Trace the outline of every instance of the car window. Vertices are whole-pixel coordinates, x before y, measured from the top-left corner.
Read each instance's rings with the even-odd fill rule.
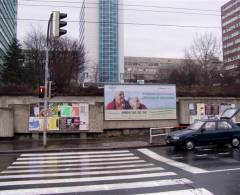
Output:
[[[221,129],[232,129],[231,123],[230,125],[227,121],[219,121],[218,124],[218,128]]]
[[[195,122],[188,127],[188,129],[195,130],[199,130],[200,128],[204,123],[203,121],[196,120]]]
[[[206,122],[204,126],[204,129],[207,131],[215,130],[216,128],[216,123],[214,122]]]

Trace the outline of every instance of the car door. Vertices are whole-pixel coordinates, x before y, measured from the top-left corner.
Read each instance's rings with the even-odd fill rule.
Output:
[[[233,126],[227,121],[218,121],[217,128],[218,133],[217,134],[217,142],[220,143],[227,143],[230,139],[231,141],[234,131]]]
[[[203,145],[212,144],[216,142],[216,122],[214,121],[207,121],[202,127],[199,134],[196,136],[197,142],[198,140],[199,145]]]

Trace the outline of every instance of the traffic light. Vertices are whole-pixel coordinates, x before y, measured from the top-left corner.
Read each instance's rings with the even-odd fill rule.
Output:
[[[44,98],[45,88],[44,86],[39,86],[39,98]]]
[[[48,82],[49,88],[48,87],[49,90],[48,97],[51,98],[55,97],[57,94],[57,86],[55,82],[54,81],[50,81]]]
[[[67,25],[67,23],[68,22],[64,21],[61,20],[67,17],[67,14],[66,13],[62,13],[58,11],[53,11],[53,36],[55,37],[59,37],[67,33],[67,30],[63,29],[60,29],[63,27]]]

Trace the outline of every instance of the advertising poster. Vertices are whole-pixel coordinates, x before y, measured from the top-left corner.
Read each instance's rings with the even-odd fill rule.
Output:
[[[63,117],[65,118],[60,118],[60,129],[63,130],[79,130],[80,128],[80,118],[78,117]]]
[[[67,130],[89,130],[89,104],[69,103],[49,103],[47,107],[47,112],[44,111],[44,104],[43,102],[35,104],[31,104],[29,108],[29,131],[42,131],[44,127],[44,114],[47,113],[47,121],[48,129],[49,131],[60,130],[64,131]]]
[[[205,116],[205,104],[201,103],[198,103],[197,106],[197,114],[198,118],[201,118]]]
[[[80,110],[79,105],[74,104],[72,108],[72,112],[71,116],[74,117],[80,117]]]
[[[59,116],[64,117],[71,117],[72,113],[72,106],[65,104],[61,106],[60,107],[60,111],[61,115]]]
[[[80,104],[80,111],[81,109],[80,116],[80,129],[83,130],[88,130],[89,128],[89,116],[88,118],[89,114],[89,105],[87,104]]]
[[[59,130],[59,118],[57,117],[48,117],[48,130]]]
[[[56,103],[51,103],[48,105],[49,115],[48,116],[54,117],[58,117],[59,115],[58,104]]]
[[[105,120],[141,120],[164,119],[176,119],[176,89],[175,85],[105,85],[104,90],[104,98],[105,116]]]
[[[40,130],[40,126],[39,119],[38,117],[29,117],[29,130],[31,131]]]
[[[223,112],[225,110],[228,108],[235,107],[235,104],[224,103],[218,104],[213,104],[195,103],[190,103],[188,107],[189,111],[189,123],[192,124],[195,120],[200,119],[204,119],[219,118]],[[233,121],[235,121],[236,120],[234,116]],[[196,112],[194,111],[195,109],[196,107]]]
[[[30,116],[33,117],[38,117],[39,115],[39,104],[31,104],[30,107]]]

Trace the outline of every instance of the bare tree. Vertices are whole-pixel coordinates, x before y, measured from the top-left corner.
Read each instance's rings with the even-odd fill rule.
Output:
[[[49,67],[50,79],[56,82],[59,90],[63,90],[69,88],[72,82],[78,81],[78,76],[80,72],[84,70],[83,63],[84,65],[84,52],[82,46],[75,40],[68,38],[61,38],[52,40],[50,44],[49,61]],[[26,59],[27,59],[25,63],[29,70],[31,78],[31,82],[33,83],[35,87],[43,83],[44,79],[45,54],[46,38],[43,32],[39,31],[40,30],[33,29],[26,37],[24,42]]]
[[[82,48],[78,43],[77,41],[67,38],[62,38],[60,39],[55,39],[51,44],[50,57],[49,55],[50,60],[50,64],[49,65],[50,69],[50,73],[51,79],[55,81],[56,82],[59,89],[62,90],[65,88],[70,87],[71,82],[77,82],[79,78],[78,76],[80,72],[80,71],[84,71],[83,65],[84,63],[84,54]]]
[[[24,46],[25,62],[25,66],[27,70],[28,74],[28,82],[33,84],[32,85],[34,89],[35,88],[41,84],[43,84],[44,76],[45,56],[45,52],[44,52],[46,44],[46,38],[41,30],[42,29],[36,29],[32,28],[31,32],[28,33],[24,39]]]
[[[206,85],[210,85],[212,83],[215,74],[218,69],[220,63],[218,63],[221,54],[220,43],[215,36],[211,33],[206,33],[202,35],[196,35],[193,40],[193,42],[190,48],[185,50],[185,59],[186,59],[193,65],[191,66],[199,67],[200,72],[199,73],[199,74],[201,78],[201,82]]]
[[[182,86],[186,86],[190,87],[196,85],[198,85],[200,81],[199,76],[199,66],[193,65],[191,60],[186,60],[188,59],[184,60],[182,64],[180,64],[177,68],[173,69],[169,76],[168,81],[169,83],[176,84]]]

